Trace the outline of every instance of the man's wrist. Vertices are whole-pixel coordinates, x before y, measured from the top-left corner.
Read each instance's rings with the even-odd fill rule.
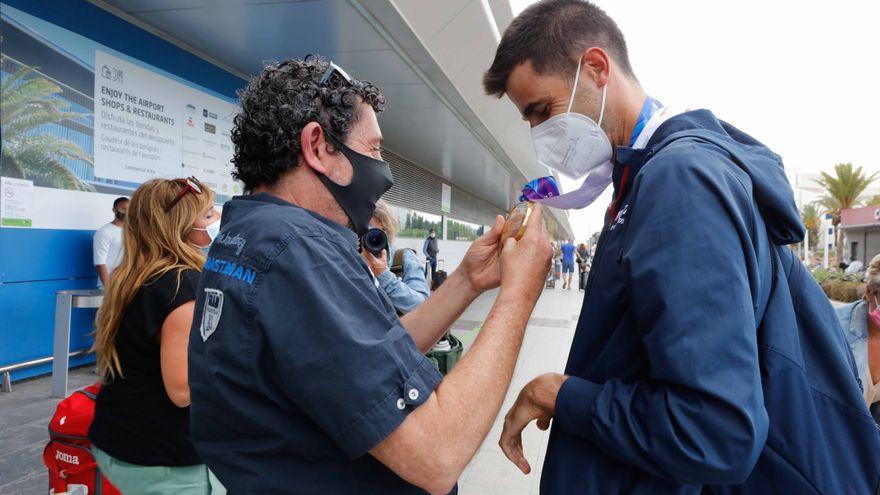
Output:
[[[397,277],[390,270],[389,268],[385,268],[385,269],[376,275],[377,280],[383,285],[388,282],[392,280]]]
[[[444,283],[444,285],[450,285],[454,287],[456,291],[463,291],[468,301],[472,301],[482,293],[482,291],[474,287],[469,277],[464,270],[459,269],[453,272]]]
[[[567,380],[568,376],[551,372],[540,376],[535,381],[535,386],[530,389],[532,402],[543,411],[551,415],[555,415],[556,409],[556,401],[560,390],[564,382]]]

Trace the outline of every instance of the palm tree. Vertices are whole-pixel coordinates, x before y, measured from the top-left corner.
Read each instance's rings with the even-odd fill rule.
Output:
[[[801,217],[807,232],[809,244],[814,250],[817,248],[818,240],[818,234],[821,222],[820,214],[816,205],[814,204],[805,204],[801,210]]]
[[[861,165],[854,170],[852,163],[842,163],[834,165],[834,176],[825,172],[821,172],[821,178],[814,181],[824,189],[824,193],[815,203],[826,212],[832,214],[832,223],[837,232],[836,247],[836,257],[838,264],[842,259],[843,251],[842,234],[837,228],[841,220],[841,211],[861,205],[861,196],[864,191],[879,174],[875,172],[868,177],[863,171]]]
[[[30,77],[35,71],[34,67],[25,66],[5,78],[0,84],[0,139],[2,143],[2,156],[0,160],[0,175],[33,180],[35,185],[76,190],[95,190],[77,176],[61,161],[65,159],[81,161],[91,167],[93,163],[93,158],[75,143],[51,134],[37,131],[40,126],[60,123],[67,119],[80,118],[85,114],[69,111],[69,103],[58,97],[62,89],[43,76]]]

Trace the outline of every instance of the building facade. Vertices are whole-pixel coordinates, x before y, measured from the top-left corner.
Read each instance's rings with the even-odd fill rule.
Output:
[[[93,232],[111,219],[111,205],[116,196],[128,196],[146,179],[194,175],[217,191],[218,206],[242,190],[230,174],[232,117],[237,109],[236,92],[269,61],[320,54],[345,68],[352,76],[374,82],[386,97],[386,110],[378,116],[396,185],[385,197],[396,209],[401,227],[399,244],[419,250],[429,227],[437,228],[445,269],[453,270],[471,242],[516,203],[520,189],[531,179],[550,173],[536,163],[528,127],[509,102],[484,96],[479,79],[493,57],[499,32],[512,18],[506,1],[426,2],[419,0],[317,0],[306,2],[160,2],[140,0],[4,0],[0,5],[0,76],[4,117],[0,163],[4,192],[22,199],[0,201],[0,367],[51,356],[56,291],[95,288],[97,279],[90,252]],[[95,310],[78,310],[73,316],[70,351],[90,348]],[[548,232],[555,238],[573,237],[566,213],[547,211]],[[17,115],[29,108],[46,108],[44,119],[27,119],[7,125],[6,115]],[[47,372],[48,364],[13,373],[13,380]]]
[[[845,256],[847,260],[859,260],[867,266],[871,259],[880,253],[880,206],[869,206],[865,207],[842,210],[839,228],[843,231]]]

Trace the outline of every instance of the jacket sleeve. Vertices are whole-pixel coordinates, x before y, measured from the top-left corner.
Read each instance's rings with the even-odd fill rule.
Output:
[[[403,279],[399,278],[389,270],[385,270],[378,278],[381,287],[396,309],[403,313],[411,312],[428,297],[430,293],[424,272],[414,252],[407,249],[403,256]]]
[[[617,256],[627,274],[632,314],[647,360],[647,377],[636,381],[613,378],[598,384],[575,376],[565,380],[557,398],[557,426],[595,443],[605,454],[667,480],[687,484],[739,484],[749,476],[766,441],[768,426],[759,370],[754,304],[769,290],[769,263],[758,265],[752,238],[756,229],[751,193],[725,160],[686,142],[645,166],[630,218],[625,219],[623,247],[619,253],[606,253],[603,262],[616,262],[610,257]],[[760,286],[764,270],[767,282]]]
[[[428,246],[429,240],[427,239],[425,239],[423,243],[423,245],[422,252],[424,256],[429,257],[430,257],[430,254],[428,252]]]

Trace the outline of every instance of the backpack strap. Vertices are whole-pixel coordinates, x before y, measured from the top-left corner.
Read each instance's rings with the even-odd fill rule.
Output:
[[[391,272],[399,278],[403,278],[404,274],[404,269],[403,262],[404,256],[406,251],[411,251],[415,254],[415,251],[411,249],[407,248],[403,248],[396,251],[393,257],[392,264],[389,268]]]

